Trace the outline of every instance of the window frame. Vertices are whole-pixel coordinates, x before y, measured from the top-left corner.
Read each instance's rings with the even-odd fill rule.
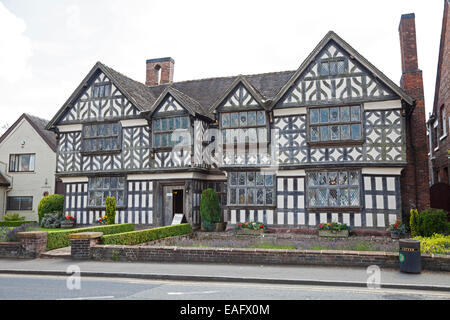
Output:
[[[122,135],[123,137],[122,131],[123,129],[120,121],[108,121],[98,122],[94,122],[84,123],[82,127],[81,136],[81,149],[80,153],[83,155],[103,155],[116,154],[121,153],[122,149]],[[86,137],[85,132],[85,127],[104,125],[108,124],[112,125],[117,124],[118,126],[118,135],[100,136],[90,137]],[[117,138],[117,142],[118,148],[114,149],[106,150],[102,150],[86,151],[85,146],[85,141],[88,140],[113,139],[111,138]]]
[[[106,198],[104,199],[105,203],[103,206],[103,198],[104,192],[108,192],[110,197],[112,192],[116,193],[123,190],[123,204],[118,204],[116,196],[116,205],[117,209],[125,209],[127,206],[127,181],[126,176],[120,175],[121,176],[113,175],[109,175],[107,176],[93,176],[89,177],[88,183],[87,196],[87,208],[92,209],[106,209]],[[123,178],[123,188],[111,188],[111,178]],[[91,205],[91,192],[95,193],[100,192],[102,193],[102,205],[97,205],[96,201],[96,197],[94,195],[94,201],[95,203]],[[102,179],[102,188],[96,188],[95,186],[94,179]],[[104,187],[104,178],[109,178],[110,180],[108,189]]]
[[[171,136],[175,130],[185,130],[192,136],[191,124],[192,122],[190,116],[184,113],[182,114],[176,114],[165,116],[160,116],[152,119],[151,125],[152,137],[152,148],[159,151],[167,150],[171,150],[178,143],[174,143],[171,145],[161,146],[162,139],[160,139],[159,146],[155,146],[155,136],[157,135],[161,137],[164,135],[168,135],[168,138],[171,138]],[[160,121],[164,119],[166,120],[171,119],[175,119],[180,117],[180,119],[185,118],[187,119],[187,128],[176,128],[176,126],[174,123],[174,129],[169,129],[162,131],[156,131],[155,129],[156,121]]]
[[[33,196],[8,196],[7,199],[6,210],[9,211],[32,211],[33,209]],[[19,208],[11,208],[11,205],[10,200],[14,198],[20,199],[19,206]],[[26,198],[30,201],[31,207],[29,208],[22,208],[21,204],[22,204],[24,198]]]
[[[334,58],[329,58],[321,59],[318,63],[318,76],[321,77],[332,77],[337,76],[344,75],[348,73],[348,59],[344,57],[338,57]],[[336,63],[335,70],[337,70],[337,63],[339,62],[343,62],[344,64],[344,72],[339,73],[337,72],[332,74],[330,71],[330,67],[332,63]],[[328,74],[322,74],[322,67],[324,64],[328,64]]]
[[[264,172],[256,170],[252,170],[249,167],[249,170],[241,171],[234,171],[228,172],[227,185],[227,207],[232,208],[249,208],[276,207],[276,177],[275,173]],[[244,189],[245,203],[240,203],[239,198],[239,190]],[[263,204],[258,204],[257,202],[259,189],[263,191]],[[248,174],[253,172],[254,178],[254,185],[248,185]],[[248,198],[249,190],[255,190],[253,197],[253,203],[249,203]],[[267,194],[268,190],[271,190],[272,196],[272,203],[267,205]],[[263,184],[258,186],[257,181],[257,174],[262,174],[263,178]],[[245,184],[239,184],[239,174],[245,174]],[[272,175],[272,185],[266,185],[266,175]],[[231,203],[231,196],[232,190],[236,190],[235,203]],[[232,184],[232,174],[236,174],[236,184]]]
[[[363,207],[362,172],[361,168],[337,168],[335,169],[326,169],[320,170],[316,169],[306,170],[306,186],[305,193],[306,205],[306,209],[311,212],[360,212],[363,208]],[[359,192],[359,204],[355,206],[350,206],[350,195],[348,192],[348,198],[349,206],[330,206],[328,198],[329,190],[332,189],[338,190],[343,189],[349,190],[358,188]],[[343,172],[347,172],[348,180],[346,185],[340,185],[339,183],[335,186],[331,186],[328,184],[313,186],[310,185],[309,180],[309,175],[312,173],[330,173],[328,172],[337,173],[337,178],[339,181],[340,173]],[[326,206],[310,206],[310,189],[324,189],[325,187],[327,190],[327,202],[328,202]],[[357,184],[351,185],[349,184],[350,176],[350,171],[354,171],[358,172],[358,180]],[[339,202],[339,192],[337,196]]]
[[[10,154],[9,157],[8,171],[12,173],[31,173],[35,172],[36,166],[36,154],[34,153],[25,153],[21,154]],[[32,156],[33,162],[33,166],[32,164],[33,170],[17,170],[18,164],[20,163],[19,158],[22,156]],[[12,161],[11,161],[14,156],[14,168],[11,168]]]
[[[92,89],[92,98],[95,99],[101,99],[110,96],[112,91],[112,83],[110,82],[99,82],[101,83],[97,83],[93,84]],[[108,90],[108,94],[105,93],[107,92],[106,88],[110,88]],[[103,88],[103,91],[101,91],[100,88]],[[103,95],[99,94],[102,92],[103,92]],[[96,92],[96,88],[97,90],[97,95]]]
[[[348,145],[362,145],[365,140],[365,128],[364,113],[364,109],[362,104],[347,104],[343,105],[334,105],[312,106],[307,107],[306,121],[307,135],[307,143],[312,146],[323,146]],[[321,141],[323,140],[313,141],[311,139],[311,127],[324,127],[339,126],[339,130],[341,130],[341,126],[349,125],[349,133],[350,137],[349,139],[329,140]],[[329,110],[333,108],[339,108],[339,114],[341,114],[341,108],[345,108],[343,107],[348,107],[350,111],[350,121],[344,122],[340,119],[336,122],[330,122],[322,123],[320,120],[320,110],[325,109]],[[351,139],[352,131],[351,126],[359,123],[360,127],[360,139]],[[318,123],[311,124],[310,118],[311,116],[311,110],[318,109],[319,111],[319,119]],[[360,113],[360,120],[352,120],[351,117],[352,111],[352,107],[359,107]],[[329,135],[331,138],[331,131],[329,131]]]
[[[230,145],[231,143],[224,141],[224,132],[226,136],[227,130],[243,130],[256,129],[256,142],[254,143],[246,140],[244,144],[246,154],[248,154],[251,145],[256,145],[259,149],[259,145],[263,144],[270,145],[270,117],[266,110],[261,110],[261,108],[250,108],[241,110],[237,109],[232,109],[220,112],[218,118],[218,125],[220,133],[220,137],[219,137],[223,152],[227,152],[227,144]],[[255,125],[248,125],[248,112],[255,112]],[[222,124],[222,118],[224,114],[229,114],[230,118],[230,123],[228,127],[224,127]],[[232,126],[231,121],[231,114],[239,114],[238,122],[238,126]],[[247,124],[243,127],[241,124],[240,114],[245,112],[247,115],[246,120]],[[258,125],[258,112],[261,112],[264,116],[264,124]],[[265,140],[263,141],[259,139],[260,137],[258,129],[265,129]],[[237,143],[233,142],[233,148],[235,155],[237,152],[238,146],[240,143],[238,140]],[[246,137],[249,137],[248,133]]]

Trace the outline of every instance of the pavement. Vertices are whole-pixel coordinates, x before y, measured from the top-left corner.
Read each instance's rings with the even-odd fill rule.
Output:
[[[79,268],[81,276],[123,278],[192,281],[255,283],[329,286],[362,287],[367,287],[369,282],[377,277],[365,268],[353,268],[310,266],[217,264],[203,263],[167,263],[145,262],[114,262],[80,261],[60,258],[27,260],[21,259],[0,259],[0,274],[17,274],[67,276],[72,274],[74,265]],[[441,291],[450,292],[450,272],[439,272],[423,271],[419,274],[402,273],[398,269],[380,269],[379,280],[380,288]]]

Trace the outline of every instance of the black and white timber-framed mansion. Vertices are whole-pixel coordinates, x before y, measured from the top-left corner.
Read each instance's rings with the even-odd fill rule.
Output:
[[[146,84],[132,80],[99,62],[92,69],[46,127],[58,137],[56,175],[65,185],[65,214],[74,216],[79,224],[90,224],[104,214],[106,196],[115,195],[118,209],[115,222],[132,222],[157,226],[170,225],[175,213],[182,213],[194,227],[200,224],[199,204],[202,190],[210,186],[217,191],[222,203],[224,220],[231,225],[246,221],[262,221],[273,227],[313,228],[319,223],[337,221],[358,228],[385,228],[402,215],[402,171],[407,164],[407,135],[405,131],[405,120],[414,108],[416,101],[333,32],[329,32],[297,70],[251,75],[173,82],[174,60],[169,58],[147,60]]]

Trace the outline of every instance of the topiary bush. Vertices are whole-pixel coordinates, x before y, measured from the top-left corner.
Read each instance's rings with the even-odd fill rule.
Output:
[[[210,231],[215,230],[215,223],[221,222],[221,209],[218,196],[215,190],[211,188],[209,188],[202,191],[201,199],[200,204],[200,213],[202,226],[205,230]]]
[[[73,233],[86,232],[103,232],[104,235],[134,231],[135,227],[135,223],[128,223],[124,224],[106,225],[100,226],[90,227],[65,230],[64,229],[52,231],[48,231],[47,238],[47,250],[52,250],[54,249],[66,247],[71,245],[69,235]]]
[[[106,200],[106,221],[108,225],[114,224],[115,223],[116,207],[115,197],[107,197]]]
[[[174,225],[143,230],[121,233],[113,234],[109,235],[105,235],[101,237],[101,241],[103,244],[116,245],[134,245],[168,237],[177,236],[191,233],[191,228],[189,223],[185,223],[187,224]]]
[[[441,209],[431,209],[433,208],[422,211],[419,216],[419,235],[425,237],[431,237],[434,233],[446,235],[449,233],[449,223],[447,220],[447,212]]]
[[[419,236],[420,234],[420,218],[419,213],[417,209],[411,209],[410,212],[410,228],[411,236]]]
[[[38,206],[38,210],[39,222],[40,223],[44,215],[48,213],[53,213],[57,212],[62,214],[64,210],[64,196],[62,195],[57,194],[53,194],[45,197],[41,199]]]

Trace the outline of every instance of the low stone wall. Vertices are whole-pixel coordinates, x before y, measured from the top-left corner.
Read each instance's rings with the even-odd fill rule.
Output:
[[[356,267],[367,267],[371,265],[376,265],[382,268],[399,268],[399,262],[398,253],[327,250],[289,250],[267,249],[205,248],[138,246],[97,245],[90,248],[91,259],[102,261],[142,261],[165,262],[196,262],[247,264],[259,264],[310,265]],[[450,256],[423,256],[423,269],[438,271],[450,271]]]
[[[47,237],[47,232],[37,231],[33,232],[20,232],[17,234],[20,238],[20,242],[0,242],[0,258],[38,258],[40,254],[46,251]]]
[[[21,243],[19,242],[0,242],[0,258],[16,258],[20,256],[22,252]]]

